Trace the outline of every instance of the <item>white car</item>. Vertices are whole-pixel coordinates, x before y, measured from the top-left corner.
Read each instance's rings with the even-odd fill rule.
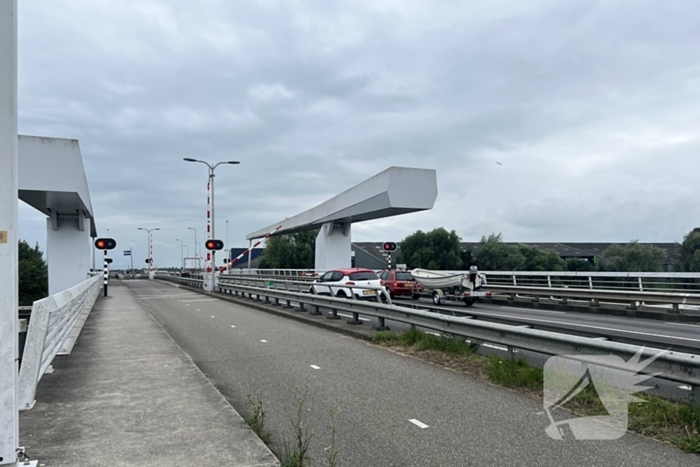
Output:
[[[341,268],[325,272],[325,273],[312,283],[309,292],[313,294],[325,295],[329,295],[342,298],[351,298],[351,294],[354,292],[355,298],[363,300],[377,300],[379,290],[385,290],[380,281],[379,277],[372,269],[352,268],[345,269]],[[355,286],[374,287],[374,289],[360,288],[353,288],[351,289],[347,286]]]

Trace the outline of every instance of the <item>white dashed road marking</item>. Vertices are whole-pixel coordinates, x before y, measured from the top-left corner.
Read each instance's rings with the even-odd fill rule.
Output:
[[[236,328],[236,326],[235,325],[231,325],[231,328]]]
[[[321,368],[320,367],[315,365],[310,365],[310,367],[317,370]]]
[[[261,342],[266,343],[267,343],[267,340],[261,340]]]
[[[215,316],[211,316],[211,318],[215,318]]]
[[[430,427],[416,419],[412,419],[408,421],[419,427],[423,429]]]
[[[685,385],[681,385],[677,387],[679,387],[679,389],[691,391],[689,390],[693,389],[689,386]]]
[[[182,303],[195,302],[214,301],[218,301],[220,299],[198,299],[194,300],[183,300],[181,301]]]

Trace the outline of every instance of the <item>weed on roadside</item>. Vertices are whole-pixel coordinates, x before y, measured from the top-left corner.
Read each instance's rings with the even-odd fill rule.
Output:
[[[331,419],[331,443],[329,447],[324,448],[325,456],[327,463],[328,467],[339,467],[340,465],[338,457],[338,451],[336,447],[336,426],[335,419],[336,411],[332,409],[329,414]]]
[[[298,388],[291,389],[295,400],[295,410],[289,421],[292,428],[293,435],[291,440],[283,435],[279,443],[273,442],[271,434],[266,431],[265,420],[266,415],[262,400],[262,390],[253,395],[247,395],[253,410],[253,415],[246,422],[280,461],[282,467],[310,467],[312,463],[310,454],[311,442],[315,435],[314,431],[309,425],[306,419],[304,407],[309,387],[305,387],[303,391]],[[330,410],[331,424],[331,444],[323,450],[327,467],[339,467],[340,463],[338,450],[336,446],[336,431],[335,416],[338,411]]]
[[[254,414],[246,421],[249,426],[256,434],[268,447],[270,446],[271,436],[266,430],[265,421],[266,414],[263,406],[262,397],[262,390],[255,394],[248,394],[248,399],[251,405]]]
[[[283,467],[306,467],[311,465],[311,460],[309,454],[309,449],[314,433],[305,421],[304,412],[304,404],[308,390],[306,387],[302,394],[298,388],[293,388],[293,392],[296,404],[296,411],[290,419],[290,423],[293,430],[294,436],[292,442],[288,441],[284,436],[282,440],[282,449],[279,457]]]

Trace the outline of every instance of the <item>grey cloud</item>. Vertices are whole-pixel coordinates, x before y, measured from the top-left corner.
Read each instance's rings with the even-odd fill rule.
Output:
[[[191,225],[204,232],[206,168],[181,161],[183,157],[242,161],[241,166],[217,168],[217,232],[228,218],[231,243],[240,246],[245,234],[311,207],[392,165],[434,168],[438,170],[439,198],[433,211],[356,225],[355,240],[399,239],[415,230],[444,226],[471,240],[501,230],[507,240],[573,241],[680,240],[700,214],[696,205],[697,139],[700,69],[695,63],[700,51],[700,8],[693,2],[492,1],[478,6],[463,2],[369,1],[132,1],[108,2],[27,0],[20,3],[20,133],[79,138],[99,226],[138,249],[146,240],[135,227],[158,224],[164,229],[157,236],[164,263],[176,264],[180,256],[174,237],[192,241]],[[22,234],[40,240],[44,227],[40,218],[24,209]]]

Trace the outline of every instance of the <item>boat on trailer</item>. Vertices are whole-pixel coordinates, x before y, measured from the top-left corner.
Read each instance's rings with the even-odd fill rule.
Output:
[[[430,295],[434,304],[438,305],[442,304],[445,300],[463,300],[467,306],[471,306],[477,301],[479,297],[487,298],[491,298],[491,292],[480,291],[481,287],[487,283],[484,275],[479,273],[476,267],[471,267],[469,272],[457,272],[436,271],[421,269],[415,269],[410,272],[417,283],[422,286],[425,293]]]

